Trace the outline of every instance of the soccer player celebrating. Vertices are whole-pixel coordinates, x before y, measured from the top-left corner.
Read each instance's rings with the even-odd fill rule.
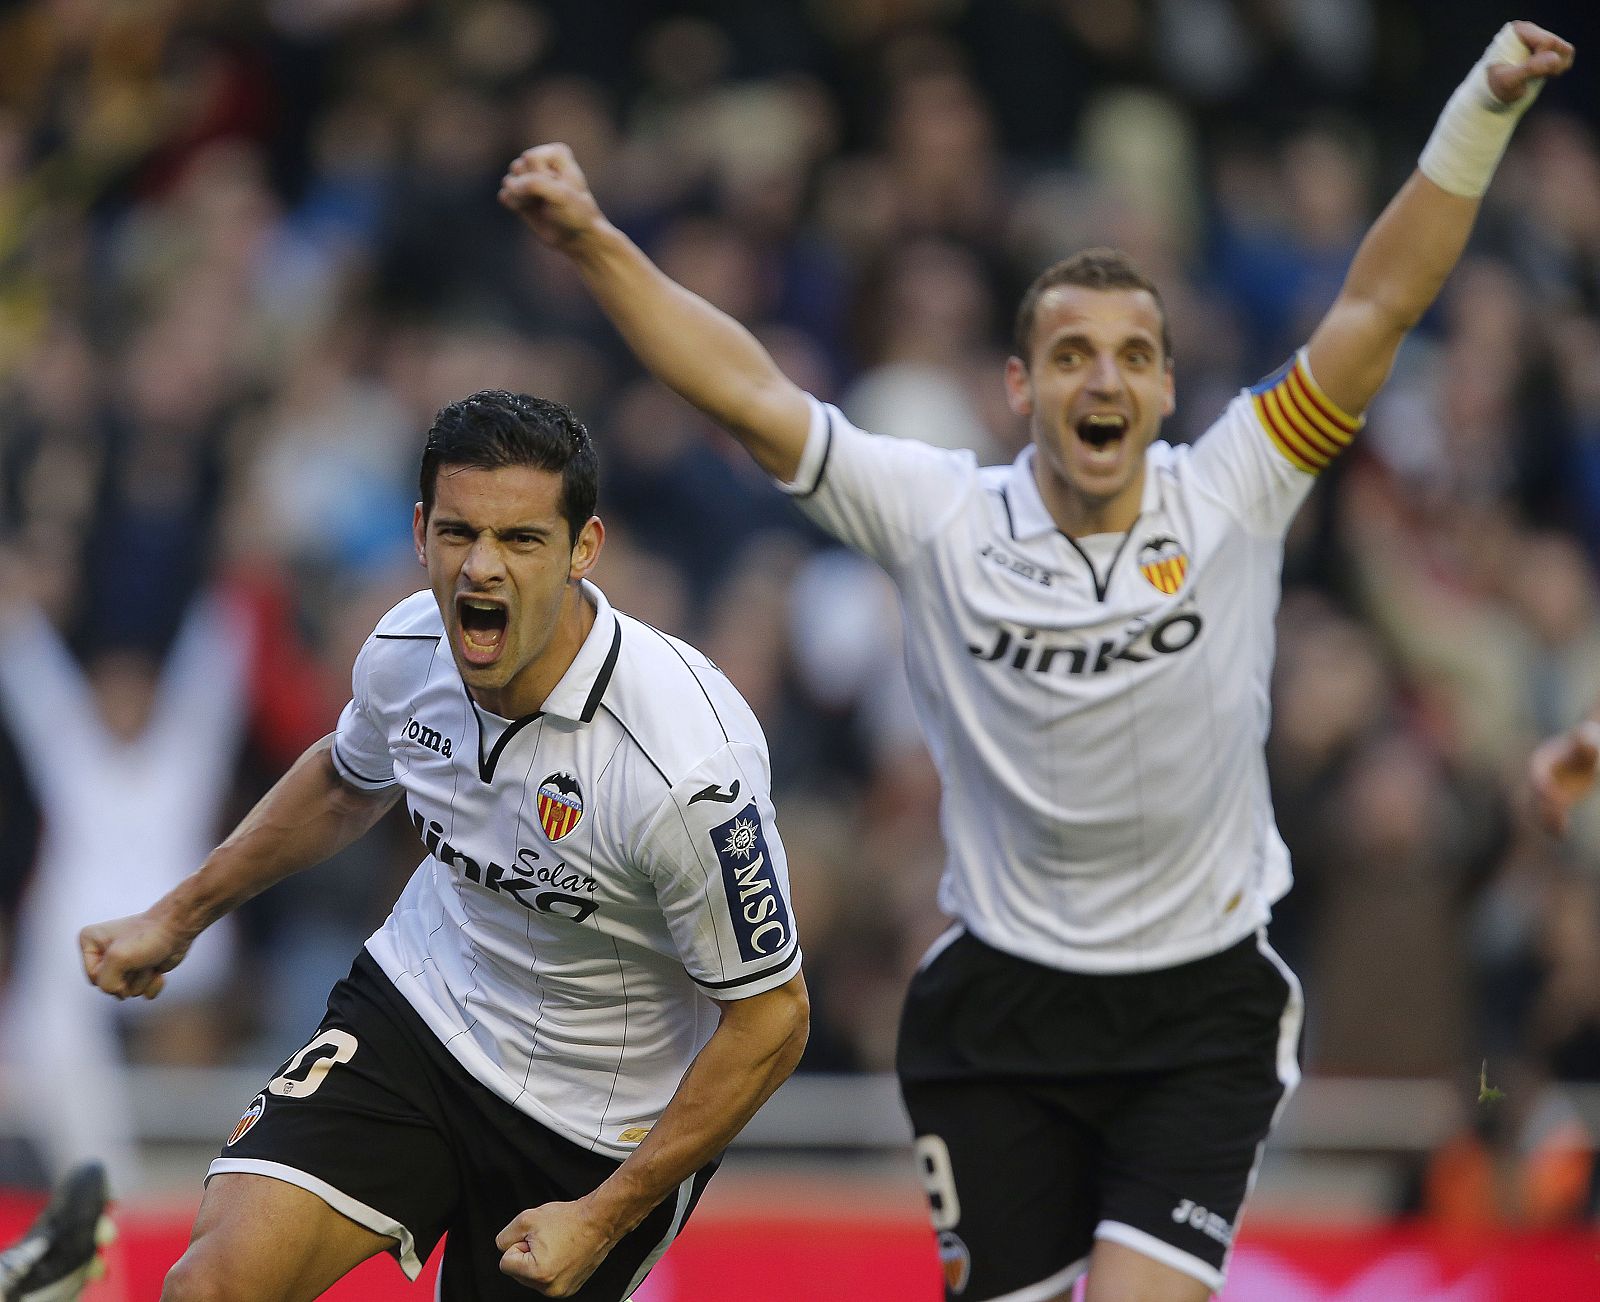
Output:
[[[627,1299],[680,1230],[726,1144],[796,1064],[806,1036],[807,1007],[783,848],[772,820],[767,744],[748,705],[703,654],[613,609],[588,578],[601,553],[596,456],[588,431],[560,403],[489,390],[443,408],[429,431],[413,537],[431,584],[386,614],[356,660],[353,697],[332,735],[312,747],[198,870],[145,913],[84,929],[80,940],[89,979],[116,997],[154,996],[202,929],[260,890],[348,845],[402,795],[427,856],[330,1000],[324,1023],[251,1102],[211,1169],[189,1249],[167,1278],[164,1299],[313,1299],[360,1261],[387,1250],[411,1277],[447,1230],[439,1296],[461,1302],[543,1295],[606,1302]]]
[[[565,253],[645,367],[732,432],[820,525],[883,565],[900,589],[913,691],[943,787],[942,824],[949,854],[940,900],[957,923],[923,960],[903,1017],[898,1063],[952,1298],[1041,1302],[1065,1298],[1086,1271],[1089,1302],[1188,1302],[1218,1289],[1261,1144],[1298,1076],[1299,984],[1263,939],[1272,904],[1290,885],[1289,863],[1270,808],[1263,753],[1283,534],[1318,474],[1351,439],[1406,334],[1435,298],[1460,254],[1510,131],[1543,80],[1570,67],[1572,47],[1529,23],[1505,27],[1447,106],[1414,174],[1364,238],[1340,294],[1305,346],[1270,378],[1238,397],[1191,449],[1156,441],[1174,399],[1171,353],[1160,293],[1123,254],[1096,249],[1047,269],[1023,297],[1005,382],[1012,411],[1027,421],[1032,441],[1012,466],[979,469],[969,455],[866,434],[794,386],[744,328],[667,278],[602,216],[569,149],[556,143],[527,150],[511,164],[500,195],[547,244]]]

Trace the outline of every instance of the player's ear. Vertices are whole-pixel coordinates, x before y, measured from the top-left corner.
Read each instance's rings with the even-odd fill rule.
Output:
[[[1162,410],[1163,418],[1170,418],[1176,410],[1174,371],[1170,357],[1165,364],[1163,405]]]
[[[1026,418],[1031,416],[1033,408],[1033,399],[1031,382],[1026,366],[1019,357],[1012,356],[1006,361],[1005,374],[1005,382],[1008,404],[1014,415]]]
[[[413,537],[415,553],[419,564],[426,566],[425,544],[426,526],[423,504],[418,501],[414,506],[413,529]]]
[[[593,569],[598,560],[604,542],[605,530],[603,523],[598,516],[591,516],[580,530],[571,550],[569,573],[569,581],[574,583],[586,577]]]

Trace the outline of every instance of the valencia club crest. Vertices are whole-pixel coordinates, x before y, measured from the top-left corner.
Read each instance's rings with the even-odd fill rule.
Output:
[[[1170,536],[1161,536],[1150,539],[1142,547],[1139,554],[1139,569],[1148,582],[1165,595],[1174,595],[1180,590],[1187,572],[1188,558],[1180,543]]]
[[[573,776],[564,772],[558,772],[545,777],[538,788],[536,803],[540,824],[550,841],[558,841],[574,830],[582,818],[584,807],[581,789]]]

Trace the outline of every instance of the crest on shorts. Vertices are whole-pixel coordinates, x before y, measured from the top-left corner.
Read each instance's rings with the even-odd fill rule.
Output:
[[[938,1249],[945,1285],[950,1293],[959,1295],[965,1290],[970,1279],[971,1269],[971,1255],[963,1240],[953,1232],[946,1230],[938,1233]]]
[[[259,1093],[239,1119],[229,1137],[225,1142],[225,1146],[231,1146],[240,1140],[254,1125],[262,1115],[266,1101],[264,1093]]]
[[[536,803],[541,827],[552,842],[560,840],[574,830],[582,818],[584,807],[582,792],[575,778],[566,772],[557,772],[545,777],[538,789]]]
[[[1175,595],[1181,587],[1187,572],[1188,558],[1180,543],[1170,536],[1159,536],[1144,543],[1139,555],[1139,568],[1145,579],[1165,595]]]

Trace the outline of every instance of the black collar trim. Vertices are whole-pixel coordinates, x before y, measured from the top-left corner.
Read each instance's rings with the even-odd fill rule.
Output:
[[[592,721],[610,682],[619,656],[622,637],[621,618],[616,618],[613,640],[605,661],[597,675],[580,717],[581,723],[588,724]]]
[[[468,691],[468,696],[477,730],[478,769],[481,782],[491,784],[500,757],[513,737],[529,724],[543,717],[543,711],[524,716],[510,723],[485,757],[483,746],[483,728],[480,710]]]
[[[1015,524],[1008,493],[1007,487],[1002,486],[999,492],[1000,497],[1005,513],[1009,536],[1013,542],[1018,541]]]
[[[1057,530],[1083,559],[1089,571],[1095,590],[1097,600],[1103,603],[1106,599],[1110,584],[1118,562],[1132,537],[1140,517],[1135,517],[1116,549],[1108,566],[1103,581],[1092,560],[1077,540],[1063,530]]]

